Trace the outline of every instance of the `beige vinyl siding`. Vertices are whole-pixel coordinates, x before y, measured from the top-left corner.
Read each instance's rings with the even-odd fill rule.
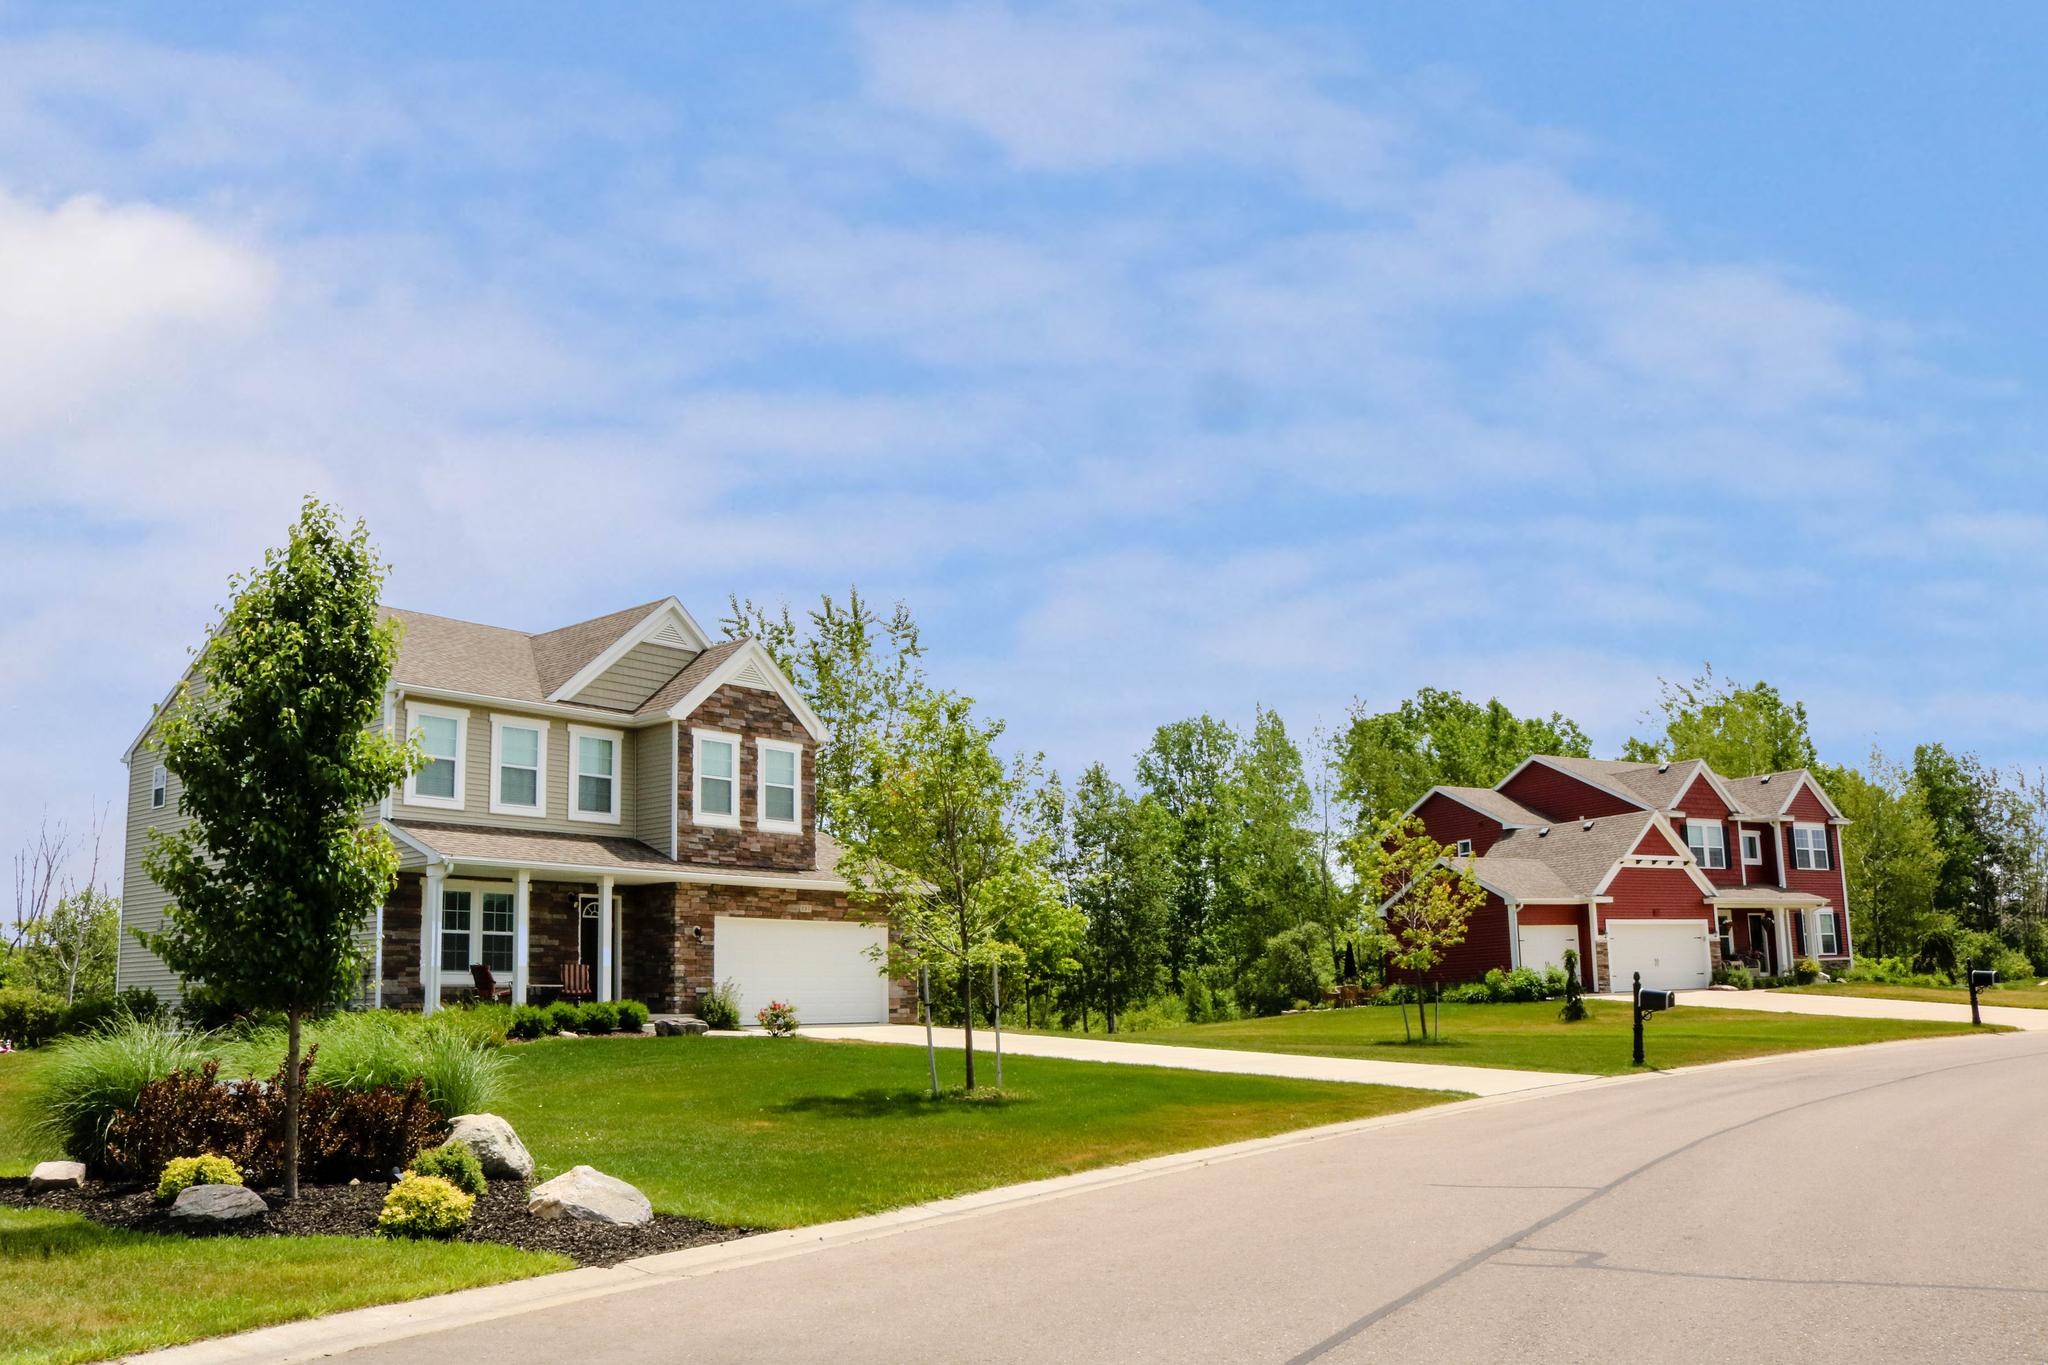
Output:
[[[161,926],[168,895],[144,874],[142,863],[149,828],[178,829],[191,822],[179,812],[180,785],[175,777],[167,776],[166,804],[159,810],[150,805],[152,772],[160,757],[145,744],[137,746],[129,765],[121,909],[121,931],[116,964],[117,989],[148,988],[172,1004],[180,998],[178,977],[159,959],[135,940],[130,929],[153,931]]]
[[[578,704],[628,711],[636,710],[695,658],[694,653],[644,641],[633,648],[570,699]]]
[[[676,732],[673,723],[665,722],[631,733],[629,745],[634,751],[634,766],[637,776],[635,805],[638,812],[632,835],[666,854],[672,854],[674,832],[669,826],[672,811],[671,794],[676,765],[672,761],[671,746]]]
[[[571,721],[559,716],[530,716],[547,727],[546,795],[544,816],[491,812],[491,786],[495,776],[491,768],[491,715],[527,716],[515,706],[466,706],[423,697],[421,704],[467,713],[463,779],[464,806],[461,811],[407,802],[403,785],[394,791],[390,808],[394,818],[451,824],[562,832],[589,835],[635,837],[637,809],[635,731],[605,725],[604,718]],[[615,825],[608,822],[570,819],[568,813],[570,774],[569,725],[618,730],[622,739],[618,753],[620,821]],[[402,730],[408,723],[406,698],[401,695],[395,704],[394,722]]]

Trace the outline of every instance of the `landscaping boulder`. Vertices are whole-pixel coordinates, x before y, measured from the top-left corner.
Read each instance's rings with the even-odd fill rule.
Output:
[[[653,1021],[653,1028],[657,1036],[699,1036],[709,1032],[709,1025],[700,1019],[692,1017],[658,1018]]]
[[[173,1222],[196,1227],[233,1223],[268,1213],[268,1205],[254,1190],[238,1185],[197,1185],[188,1187],[178,1195],[169,1213]]]
[[[533,1159],[508,1121],[494,1114],[480,1113],[459,1116],[453,1120],[448,1140],[465,1142],[476,1155],[486,1177],[529,1180],[535,1171]]]
[[[86,1179],[86,1166],[81,1162],[65,1160],[53,1160],[39,1163],[32,1170],[28,1179],[27,1189],[32,1192],[60,1189],[82,1189]]]
[[[582,1164],[530,1190],[528,1212],[543,1219],[566,1219],[627,1226],[643,1225],[652,1221],[652,1208],[646,1196],[630,1184]]]

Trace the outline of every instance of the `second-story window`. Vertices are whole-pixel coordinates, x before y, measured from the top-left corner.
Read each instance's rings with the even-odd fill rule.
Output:
[[[408,712],[409,730],[417,739],[425,755],[425,763],[408,778],[405,796],[410,803],[462,810],[463,800],[467,712],[457,709],[412,702]]]
[[[1702,868],[1724,869],[1728,866],[1724,830],[1720,823],[1709,821],[1687,821],[1687,845]]]
[[[491,808],[494,813],[545,815],[547,722],[521,717],[493,715],[492,720],[493,779],[491,793]]]
[[[1831,864],[1827,838],[1826,826],[1795,824],[1792,831],[1795,868],[1806,870],[1828,870]]]
[[[757,744],[758,779],[757,808],[757,824],[764,829],[785,832],[801,832],[801,817],[800,778],[802,751],[799,745],[761,739]]]
[[[150,804],[153,809],[161,809],[166,805],[167,795],[167,772],[164,764],[156,764],[152,771]]]
[[[1473,853],[1473,843],[1470,838],[1457,840],[1455,846],[1455,854],[1459,857],[1470,857]]]
[[[1743,830],[1741,834],[1742,860],[1747,865],[1759,867],[1762,863],[1762,853],[1761,832],[1752,830]]]
[[[573,725],[568,728],[571,761],[569,814],[572,819],[617,823],[620,817],[619,733]]]
[[[738,827],[738,779],[739,739],[736,735],[696,729],[693,733],[693,820],[699,824],[729,827]]]

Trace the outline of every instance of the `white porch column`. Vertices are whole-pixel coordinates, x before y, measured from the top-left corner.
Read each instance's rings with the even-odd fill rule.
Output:
[[[593,986],[596,1000],[603,1001],[612,999],[612,982],[614,949],[612,904],[614,893],[614,878],[606,874],[599,881],[599,908],[597,936],[597,951],[598,959]]]
[[[1585,906],[1588,930],[1585,955],[1582,965],[1584,975],[1592,993],[1599,994],[1601,987],[1598,971],[1597,946],[1599,935],[1599,925],[1597,903],[1590,901]]]
[[[442,864],[430,864],[426,870],[422,906],[422,937],[420,958],[423,995],[422,1013],[431,1016],[440,1006],[440,926],[443,913],[446,869]]]
[[[512,996],[514,1004],[527,1004],[530,973],[530,873],[522,868],[515,873],[515,903],[514,954]]]
[[[612,989],[611,998],[615,1000],[624,1000],[623,987],[623,907],[622,902],[613,912],[612,953],[613,962],[612,973]]]
[[[1791,974],[1793,960],[1792,956],[1788,913],[1784,907],[1778,907],[1774,912],[1779,951],[1778,974],[1786,977]]]

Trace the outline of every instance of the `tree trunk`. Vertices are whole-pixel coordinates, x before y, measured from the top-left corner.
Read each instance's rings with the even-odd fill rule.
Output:
[[[965,1070],[965,1089],[971,1092],[975,1087],[975,1070],[972,1004],[972,972],[967,962],[963,958],[960,969],[960,989],[963,1018]]]
[[[288,1040],[285,1074],[284,1196],[288,1202],[298,1197],[301,1086],[300,1073],[301,1033],[302,1014],[295,1006],[288,1013]]]

